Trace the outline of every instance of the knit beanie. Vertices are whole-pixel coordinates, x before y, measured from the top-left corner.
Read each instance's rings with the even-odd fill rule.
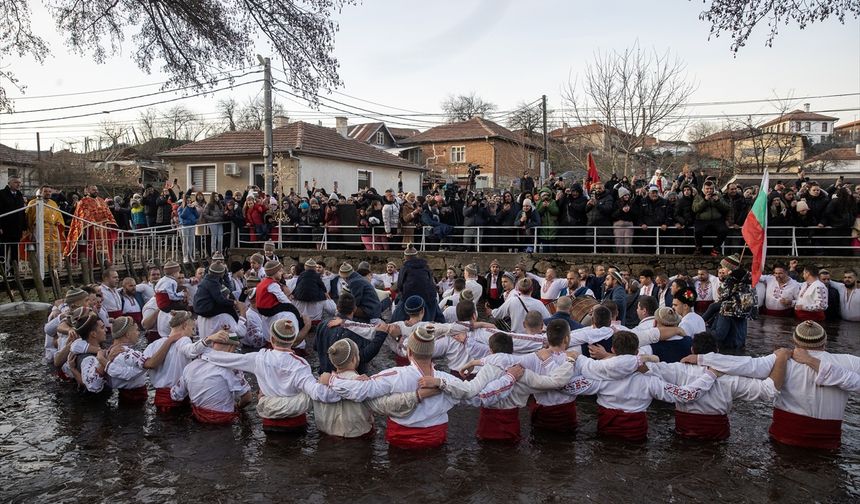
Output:
[[[216,275],[223,275],[226,271],[226,267],[223,262],[213,262],[209,267],[209,273]]]
[[[419,327],[415,330],[409,338],[407,344],[407,348],[411,351],[413,355],[419,358],[430,358],[433,356],[435,341],[435,326],[431,324]]]
[[[245,275],[245,287],[248,288],[256,287],[260,282],[259,278],[255,272],[250,272]]]
[[[464,300],[469,301],[474,301],[474,292],[468,289],[466,289],[461,292],[459,297],[462,302]]]
[[[531,199],[525,198],[522,204],[522,207],[525,208],[526,206],[531,207],[533,207],[533,203]]]
[[[733,270],[740,266],[740,258],[736,253],[731,255],[723,258],[720,263],[721,267],[731,270]]]
[[[799,200],[801,201],[797,201],[795,208],[796,212],[808,211],[809,207],[806,201],[804,200]]]
[[[425,306],[424,299],[417,295],[413,295],[406,299],[404,305],[404,309],[407,314],[416,314],[420,312]]]
[[[270,328],[270,332],[273,338],[285,343],[289,343],[295,340],[297,333],[292,321],[288,318],[281,318],[271,323]]]
[[[668,327],[676,327],[680,324],[681,318],[671,307],[660,307],[655,313],[655,320],[662,325]]]
[[[214,343],[235,346],[239,346],[240,343],[238,337],[232,335],[225,330],[221,330],[211,335],[206,339]]]
[[[171,260],[168,261],[163,264],[163,269],[165,274],[169,274],[171,271],[175,272],[179,271],[180,267],[179,263],[175,261]]]
[[[219,262],[217,261],[223,262],[225,259],[223,255],[220,251],[216,251],[216,252],[212,254],[211,258],[213,262]]]
[[[192,312],[181,310],[171,311],[171,317],[168,325],[172,328],[178,327],[185,323],[193,318]]]
[[[281,263],[277,261],[272,260],[265,263],[264,270],[267,276],[273,276],[282,269]]]
[[[365,261],[361,261],[356,269],[357,271],[361,271],[364,270],[369,272],[371,268],[369,262]]]
[[[81,301],[85,300],[90,294],[83,290],[82,289],[73,287],[67,291],[64,298],[64,302],[68,305]]]
[[[317,266],[317,264],[315,260],[311,258],[304,263],[305,270],[306,269],[310,269],[315,270]]]
[[[351,264],[345,262],[341,265],[339,269],[339,273],[343,275],[349,275],[353,273],[353,268]]]
[[[111,334],[114,339],[118,339],[123,337],[129,330],[134,322],[131,317],[125,316],[121,316],[117,318],[112,320],[111,327]]]
[[[827,337],[824,328],[819,324],[813,321],[805,321],[796,327],[793,338],[794,343],[799,347],[813,349],[822,347],[826,342]]]
[[[478,271],[477,265],[473,263],[468,265],[467,265],[464,270],[466,272],[472,275],[477,275]]]
[[[406,248],[404,251],[404,256],[416,256],[418,253],[412,243],[408,243]]]
[[[624,187],[620,187],[617,192],[618,192],[618,196],[619,198],[623,198],[624,196],[628,196],[630,195],[630,191],[626,188]]]
[[[344,338],[337,341],[330,346],[328,350],[328,358],[335,367],[341,367],[348,363],[353,356],[359,355],[359,350],[357,344],[352,340],[348,338]]]
[[[264,248],[263,246],[264,251],[273,251],[275,250],[275,246],[273,242],[269,241],[268,241],[264,243]]]
[[[250,258],[250,262],[257,262],[258,264],[262,264],[265,262],[265,258],[262,254],[258,253],[254,253]]]
[[[83,337],[88,334],[92,330],[99,319],[98,315],[90,309],[85,307],[79,307],[70,314],[70,319],[72,323],[72,326],[79,335]]]

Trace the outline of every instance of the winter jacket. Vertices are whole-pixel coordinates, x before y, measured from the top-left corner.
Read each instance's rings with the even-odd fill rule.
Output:
[[[705,200],[702,194],[698,194],[694,199],[692,208],[695,215],[696,221],[707,221],[723,219],[728,215],[730,209],[729,205],[724,198],[718,196],[715,200]]]
[[[318,302],[326,300],[326,287],[319,274],[314,270],[306,269],[299,274],[295,287],[292,292],[292,296],[298,301],[311,302]]]
[[[543,201],[537,203],[538,208],[538,212],[542,226],[539,232],[540,238],[547,241],[552,241],[556,240],[558,220],[560,213],[558,203],[554,200],[550,200],[548,205],[545,208]]]
[[[202,316],[212,316],[216,313],[223,313],[232,311],[234,305],[233,301],[222,293],[222,275],[216,275],[208,273],[198,285],[193,301],[193,308],[195,313]]]
[[[382,221],[386,234],[396,233],[399,226],[400,205],[396,200],[392,203],[386,203],[382,208]]]
[[[588,222],[587,206],[588,198],[581,194],[578,198],[566,197],[566,224],[572,226],[585,226]]]
[[[597,203],[593,206],[587,206],[589,214],[589,220],[588,225],[593,226],[611,226],[613,222],[612,217],[615,210],[615,203],[614,199],[609,191],[604,191],[599,195],[597,197]]]
[[[814,197],[807,193],[802,199],[805,200],[809,208],[808,214],[810,215],[814,223],[813,225],[818,225],[819,223],[823,223],[825,211],[830,201],[830,199],[825,192],[821,191],[818,197]]]
[[[354,271],[347,279],[348,287],[356,302],[356,308],[361,310],[364,316],[356,317],[357,320],[365,322],[375,319],[381,318],[381,307],[379,299],[375,289],[366,278]]]
[[[663,197],[653,201],[649,196],[641,199],[637,215],[638,219],[637,223],[646,225],[650,227],[658,227],[665,224],[669,225],[669,211],[667,203]]]
[[[463,210],[464,219],[463,226],[485,226],[489,220],[490,216],[486,208],[479,205],[476,206],[468,205]]]
[[[196,225],[199,218],[199,214],[197,209],[191,206],[181,206],[178,211],[179,223],[183,226],[192,226]]]

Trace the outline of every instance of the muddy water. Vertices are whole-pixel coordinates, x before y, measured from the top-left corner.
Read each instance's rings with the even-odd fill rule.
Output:
[[[724,443],[705,444],[681,440],[673,435],[672,407],[654,402],[649,415],[649,442],[638,447],[596,438],[595,402],[579,399],[580,429],[575,438],[532,436],[515,447],[481,444],[474,439],[477,411],[461,407],[451,413],[448,446],[435,451],[416,453],[389,451],[383,437],[382,420],[373,441],[344,441],[321,436],[312,426],[304,438],[266,438],[254,411],[247,411],[236,425],[227,428],[200,426],[186,414],[170,417],[154,415],[152,405],[139,409],[118,409],[115,401],[81,400],[68,386],[57,382],[40,362],[42,337],[38,320],[0,320],[0,502],[234,502],[376,502],[395,499],[413,502],[564,502],[575,501],[614,502],[857,502],[860,497],[860,398],[853,396],[846,413],[841,450],[831,455],[776,446],[766,440],[770,409],[764,404],[738,403],[732,415],[732,437]],[[752,354],[762,354],[786,343],[791,327],[787,321],[767,319],[752,324],[748,343]],[[854,324],[830,325],[831,351],[860,354],[860,325]],[[377,367],[391,365],[387,357],[379,356]],[[524,431],[529,420],[523,415]]]

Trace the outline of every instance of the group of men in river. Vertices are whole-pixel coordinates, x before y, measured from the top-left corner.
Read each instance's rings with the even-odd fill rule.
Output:
[[[387,416],[386,439],[392,447],[433,448],[446,442],[449,410],[462,404],[479,407],[478,439],[512,443],[521,439],[520,408],[529,408],[532,428],[573,434],[577,427],[577,395],[596,395],[599,434],[637,442],[647,438],[647,411],[653,399],[674,403],[677,435],[716,441],[730,436],[729,416],[734,400],[761,401],[774,407],[769,434],[777,443],[832,450],[840,446],[842,421],[849,393],[860,391],[860,356],[828,353],[826,331],[816,320],[827,307],[816,271],[807,267],[803,286],[791,295],[781,273],[763,279],[765,296],[776,295],[783,310],[775,315],[796,314],[800,319],[792,338],[793,346],[759,358],[741,356],[746,340],[746,320],[757,311],[757,295],[737,256],[722,260],[718,278],[708,275],[667,277],[643,271],[634,307],[627,304],[629,275],[617,268],[574,269],[561,279],[551,267],[542,278],[527,272],[523,264],[508,274],[494,260],[485,276],[474,263],[438,282],[424,259],[409,245],[402,266],[389,262],[384,273],[372,273],[369,263],[341,264],[334,274],[314,259],[285,268],[270,243],[261,252],[229,265],[219,253],[187,280],[176,261],[149,270],[146,281],[123,278],[110,266],[102,271],[102,284],[70,289],[54,307],[45,326],[45,358],[62,380],[74,383],[81,394],[107,397],[116,388],[120,407],[146,405],[153,387],[155,408],[161,413],[180,413],[188,408],[199,423],[231,424],[253,401],[266,433],[305,433],[310,410],[317,430],[332,437],[361,438],[374,435],[374,415]],[[396,365],[368,377],[370,364],[384,347]],[[626,327],[628,309],[636,311],[635,326]],[[855,286],[845,274],[849,306]],[[245,373],[256,376],[257,391],[254,395]],[[317,375],[306,357],[316,353]]]

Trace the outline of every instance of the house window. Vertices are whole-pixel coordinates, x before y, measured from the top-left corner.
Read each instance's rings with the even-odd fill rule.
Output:
[[[385,143],[385,137],[384,132],[380,131],[376,133],[376,142],[374,142],[378,145],[384,145]]]
[[[811,123],[808,121],[807,120],[804,124],[803,130],[807,132],[809,132],[810,131]]]
[[[821,127],[821,131],[823,132],[827,132],[828,130],[828,123],[824,122],[822,122]]]
[[[358,170],[358,190],[367,189],[372,187],[372,171],[368,170]]]
[[[797,122],[794,122],[794,131],[800,131],[801,129],[801,124],[799,121],[795,121]]]
[[[195,191],[212,192],[217,191],[216,178],[216,168],[213,164],[212,166],[196,166],[190,167],[190,176],[191,184]]]
[[[451,163],[464,163],[466,159],[465,154],[465,146],[454,146],[456,147],[451,147],[451,151],[450,156]]]
[[[533,169],[534,167],[534,153],[532,152],[528,152],[528,166],[526,166],[530,169]]]
[[[18,168],[13,168],[9,167],[11,168],[7,168],[7,176],[8,178],[19,177],[19,172]]]

